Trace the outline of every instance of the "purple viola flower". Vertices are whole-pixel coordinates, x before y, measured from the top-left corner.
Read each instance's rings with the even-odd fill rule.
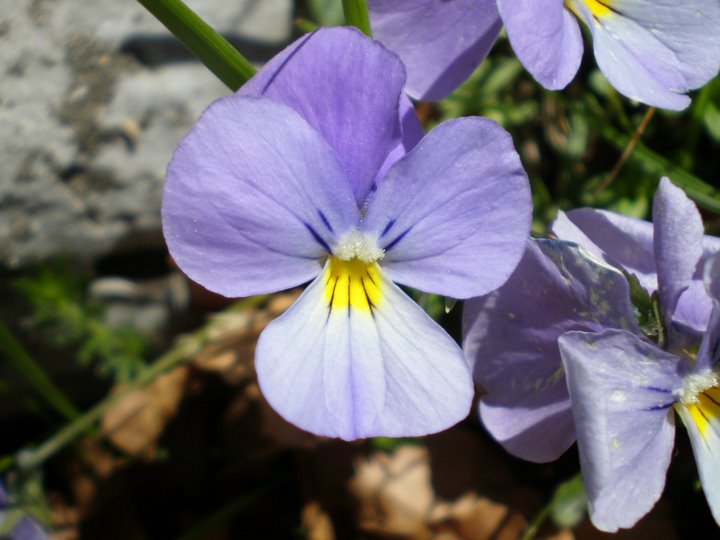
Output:
[[[560,337],[559,342],[574,413],[583,478],[588,498],[591,520],[598,529],[610,532],[631,527],[652,508],[662,493],[674,443],[674,412],[678,413],[689,434],[704,491],[714,518],[720,525],[720,294],[720,255],[716,255],[705,265],[707,294],[715,302],[711,321],[698,349],[663,350],[656,344],[625,331],[609,330],[598,333],[570,332]]]
[[[532,242],[516,271],[504,286],[487,296],[466,302],[464,318],[464,347],[468,360],[474,364],[475,377],[485,391],[480,400],[480,415],[489,432],[513,455],[536,462],[551,461],[560,456],[575,440],[574,424],[557,339],[568,331],[600,332],[606,329],[624,330],[639,336],[643,333],[634,320],[628,284],[622,273],[635,274],[649,293],[658,291],[669,346],[674,348],[698,341],[707,328],[712,302],[703,291],[702,268],[709,256],[720,249],[720,239],[704,236],[701,218],[693,203],[666,178],[660,182],[653,206],[654,224],[605,211],[582,209],[560,214],[551,229],[563,242]]]
[[[510,43],[521,62],[541,85],[549,89],[563,89],[574,77],[580,65],[583,49],[582,37],[577,19],[586,24],[592,35],[595,58],[600,68],[614,87],[629,98],[658,107],[677,110],[685,108],[690,102],[687,92],[704,84],[717,74],[720,63],[720,42],[714,36],[720,24],[720,4],[715,0],[691,0],[681,3],[669,0],[371,0],[368,4],[375,36],[399,54],[408,67],[411,95],[424,99],[440,99],[468,77],[486,55],[499,30],[499,20],[505,25]]]
[[[473,395],[472,379],[458,344],[393,282],[460,299],[487,293],[503,284],[521,258],[530,224],[531,205],[528,181],[508,134],[488,119],[468,118],[444,122],[414,145],[420,130],[401,91],[406,78],[400,58],[351,28],[322,29],[302,38],[275,58],[236,94],[214,102],[176,149],[168,169],[162,212],[164,232],[171,255],[192,279],[224,296],[243,296],[277,291],[312,281],[297,301],[261,333],[256,352],[256,368],[263,395],[282,416],[303,429],[321,435],[351,439],[374,436],[414,436],[440,431],[466,417]]]
[[[535,462],[545,462],[555,460],[576,441],[570,402],[557,341],[558,337],[571,330],[601,331],[606,328],[620,328],[640,332],[634,320],[627,282],[622,273],[569,242],[533,239],[529,243],[524,256],[514,273],[503,287],[486,296],[465,302],[463,319],[465,352],[469,362],[474,365],[475,378],[482,388],[479,412],[485,427],[507,451],[518,457]]]

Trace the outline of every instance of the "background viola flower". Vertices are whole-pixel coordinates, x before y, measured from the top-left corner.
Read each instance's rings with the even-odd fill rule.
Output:
[[[589,257],[575,244],[553,240],[531,239],[521,263],[504,286],[486,296],[465,301],[463,319],[463,346],[467,359],[474,367],[474,378],[482,387],[479,411],[483,423],[496,440],[509,452],[526,460],[544,462],[555,460],[576,441],[570,401],[557,342],[558,337],[571,330],[599,331],[608,328],[623,328],[635,333],[640,331],[634,321],[627,282],[620,272],[598,260]]]
[[[686,2],[635,0],[496,0],[496,4],[487,0],[427,0],[420,2],[389,0],[372,0],[368,3],[375,36],[398,52],[408,67],[412,84],[409,89],[414,97],[434,100],[443,97],[463,81],[484,58],[499,30],[499,19],[505,25],[510,42],[520,61],[539,83],[549,89],[562,89],[576,76],[582,58],[583,44],[578,19],[587,25],[592,35],[594,53],[598,65],[613,86],[627,97],[650,105],[677,110],[687,107],[690,101],[687,92],[701,86],[717,74],[720,63],[720,44],[714,35],[720,24],[720,5],[713,0],[694,0]]]
[[[508,134],[488,119],[466,118],[442,123],[412,148],[413,120],[407,118],[408,106],[401,93],[406,78],[399,58],[353,29],[321,29],[291,45],[235,95],[218,100],[208,108],[176,150],[168,169],[162,212],[165,237],[173,258],[192,279],[225,296],[243,296],[285,289],[313,280],[298,300],[262,333],[256,351],[256,369],[263,394],[282,417],[315,434],[351,439],[374,436],[411,436],[439,431],[464,418],[474,395],[470,374],[459,346],[392,282],[460,299],[487,293],[503,284],[521,258],[530,225],[531,204],[528,181]]]
[[[701,218],[695,206],[684,193],[667,179],[662,179],[655,196],[652,224],[606,211],[579,209],[560,215],[552,227],[553,233],[566,242],[533,241],[515,272],[505,285],[488,296],[466,302],[464,318],[464,348],[469,361],[474,364],[474,375],[485,391],[480,402],[480,415],[488,430],[512,454],[531,461],[551,461],[560,456],[575,440],[574,424],[557,339],[568,331],[600,332],[608,329],[620,329],[642,337],[643,330],[635,323],[628,282],[620,271],[638,276],[640,284],[650,293],[658,291],[667,341],[673,349],[697,343],[707,329],[712,301],[703,290],[702,266],[720,247],[720,239],[704,235]]]
[[[575,419],[583,478],[589,501],[590,516],[595,526],[609,532],[631,527],[652,508],[662,493],[674,443],[674,411],[678,413],[689,434],[704,491],[714,518],[720,525],[720,335],[720,254],[705,264],[707,292],[714,302],[713,316],[699,348],[664,350],[657,345],[627,332],[610,330],[599,333],[569,332],[559,339]]]

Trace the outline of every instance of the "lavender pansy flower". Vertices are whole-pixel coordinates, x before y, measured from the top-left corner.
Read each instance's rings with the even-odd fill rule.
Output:
[[[594,52],[598,65],[613,86],[632,99],[663,108],[679,110],[689,105],[688,91],[701,86],[717,74],[720,63],[720,43],[714,36],[720,24],[720,4],[715,0],[692,0],[682,3],[672,0],[464,0],[370,0],[369,7],[375,36],[399,53],[410,70],[411,96],[427,99],[438,99],[460,84],[485,57],[499,29],[499,19],[505,25],[510,42],[519,59],[540,84],[549,89],[562,89],[575,77],[582,57],[583,45],[578,19],[587,25],[592,35]]]
[[[513,275],[503,287],[484,297],[466,301],[464,309],[464,349],[469,362],[474,364],[475,379],[483,387],[479,409],[483,423],[493,436],[512,454],[530,461],[544,462],[556,459],[576,441],[569,397],[557,342],[558,337],[570,330],[600,331],[606,328],[620,328],[639,332],[634,320],[627,281],[619,271],[569,242],[533,239],[529,243],[524,256]]]
[[[704,491],[714,518],[720,525],[720,303],[720,254],[705,264],[707,293],[714,303],[711,321],[698,349],[663,350],[655,344],[628,332],[609,330],[599,333],[569,332],[559,339],[574,414],[583,478],[588,496],[591,519],[599,529],[610,532],[631,527],[651,509],[662,493],[674,443],[674,411],[678,413],[689,434]]]
[[[255,352],[259,385],[270,404],[289,421],[312,433],[346,439],[375,436],[410,436],[435,432],[454,424],[467,414],[474,393],[469,369],[457,344],[392,282],[460,299],[487,293],[503,284],[521,258],[530,224],[531,205],[528,181],[508,134],[488,119],[468,118],[444,122],[414,145],[419,129],[401,92],[406,78],[399,58],[351,28],[321,29],[290,46],[235,95],[218,100],[208,108],[176,150],[168,169],[162,212],[164,232],[172,256],[190,277],[223,296],[242,296],[276,291],[312,281],[297,301],[262,332]]]
[[[660,183],[653,206],[654,224],[605,211],[582,209],[560,214],[551,229],[560,239],[569,242],[533,241],[515,272],[505,285],[486,297],[466,302],[464,321],[464,348],[469,361],[474,363],[475,378],[486,390],[480,401],[480,415],[487,428],[508,451],[521,458],[541,462],[556,459],[575,441],[575,432],[557,339],[568,331],[602,332],[606,329],[624,330],[637,336],[643,333],[634,320],[627,281],[621,272],[637,275],[641,284],[651,293],[657,290],[666,326],[668,342],[674,348],[697,342],[707,328],[712,302],[704,291],[702,272],[704,262],[720,248],[720,240],[704,235],[698,210],[682,191],[665,178]]]

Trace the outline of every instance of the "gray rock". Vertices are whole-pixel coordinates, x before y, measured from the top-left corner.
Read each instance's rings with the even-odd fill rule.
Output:
[[[139,245],[162,245],[159,211],[164,171],[174,147],[208,103],[228,91],[205,67],[192,59],[162,25],[137,2],[112,0],[20,0],[3,3],[0,19],[0,164],[0,266],[16,268],[63,254],[90,260],[120,247],[127,250]],[[290,39],[292,12],[291,0],[190,0],[186,2],[213,26],[231,38],[253,60],[263,60]]]

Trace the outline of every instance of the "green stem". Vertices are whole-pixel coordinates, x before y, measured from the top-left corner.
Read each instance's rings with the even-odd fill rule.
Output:
[[[550,513],[553,504],[549,504],[541,509],[528,526],[525,530],[519,540],[533,540]]]
[[[347,24],[356,27],[366,35],[372,37],[367,5],[366,0],[343,0],[342,4]]]
[[[0,350],[3,350],[8,358],[14,365],[32,385],[39,394],[61,415],[69,420],[73,420],[79,416],[80,412],[64,394],[50,379],[30,355],[14,337],[4,324],[0,323]]]
[[[256,71],[249,61],[236,50],[231,44],[180,0],[137,0],[152,14],[172,33],[231,90],[235,91],[254,75]]]
[[[210,339],[213,322],[211,321],[200,329],[188,336],[183,337],[173,349],[162,356],[154,363],[145,370],[134,380],[120,390],[110,395],[67,425],[18,462],[19,466],[26,471],[36,468],[89,429],[116,403],[131,393],[147,386],[161,375],[187,361],[191,360]],[[238,311],[257,306],[266,301],[269,295],[260,295],[243,299],[229,308],[233,311]]]

